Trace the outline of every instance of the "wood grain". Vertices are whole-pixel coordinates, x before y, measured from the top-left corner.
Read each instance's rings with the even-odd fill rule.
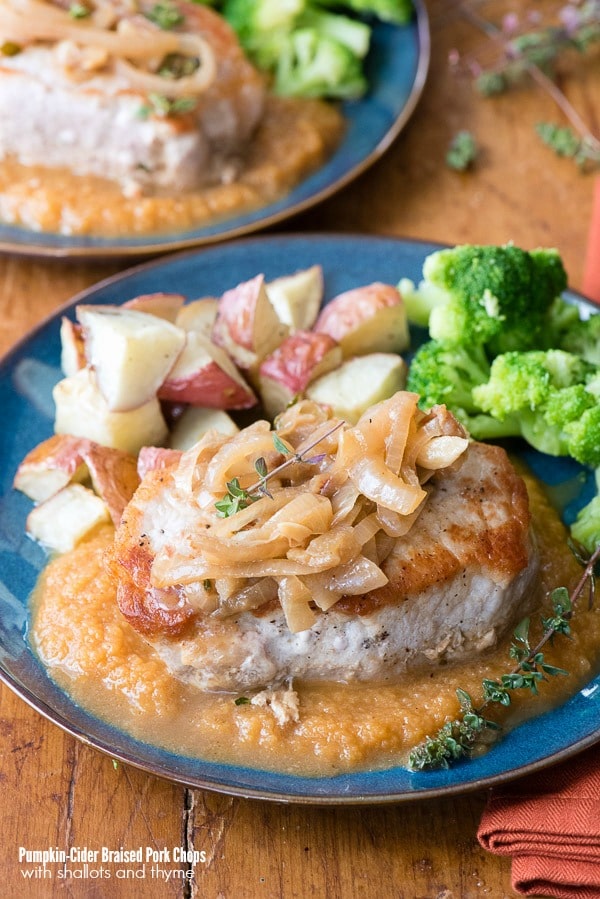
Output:
[[[180,897],[184,899],[290,899],[294,897],[428,899],[471,899],[512,897],[509,861],[484,853],[474,838],[486,795],[480,792],[457,798],[385,807],[319,808],[261,803],[180,788],[123,766],[114,767],[111,760],[70,738],[3,687],[0,691],[1,803],[1,896],[62,897]],[[542,146],[534,132],[536,121],[561,119],[549,98],[535,89],[524,88],[508,96],[486,101],[476,95],[468,78],[450,69],[447,54],[454,49],[473,54],[481,47],[482,38],[460,15],[460,2],[431,0],[432,67],[425,93],[410,126],[376,166],[338,196],[285,226],[285,230],[368,232],[454,242],[515,242],[523,246],[554,245],[563,253],[573,287],[581,285],[587,228],[592,202],[592,181]],[[205,862],[194,867],[192,879],[169,881],[146,878],[142,881],[38,880],[23,884],[18,848],[104,847],[181,847],[207,853]],[[0,263],[0,351],[5,351],[34,325],[78,291],[124,266],[1,258]],[[597,67],[589,63],[564,79],[565,91],[594,129],[599,130],[600,92]],[[474,171],[462,175],[445,168],[444,157],[451,135],[465,127],[475,134],[482,151]],[[509,9],[524,9],[524,0],[514,0]],[[161,866],[190,871],[189,864]]]

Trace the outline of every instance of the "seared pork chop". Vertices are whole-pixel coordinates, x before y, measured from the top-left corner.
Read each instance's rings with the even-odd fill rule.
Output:
[[[141,189],[179,191],[231,177],[247,142],[263,114],[265,83],[244,56],[235,35],[224,20],[208,8],[183,2],[178,5],[185,29],[202,37],[213,51],[217,66],[214,82],[185,109],[168,103],[169,80],[164,78],[164,90],[147,91],[133,84],[106,53],[77,45],[76,40],[32,43],[13,56],[4,55],[0,64],[0,158],[11,155],[23,164],[67,168],[78,175],[94,175],[120,182],[128,194]],[[135,21],[148,29],[145,40],[153,42],[152,24],[139,13]],[[0,28],[2,39],[10,42],[16,39]],[[128,7],[114,4],[118,16]],[[87,28],[85,18],[80,27]]]
[[[314,626],[293,634],[276,598],[255,609],[225,618],[198,613],[190,601],[190,587],[163,591],[150,587],[150,571],[153,555],[162,546],[182,541],[199,519],[192,506],[178,509],[169,469],[147,477],[129,507],[115,549],[122,576],[118,595],[121,608],[135,627],[146,635],[176,677],[208,690],[239,691],[279,683],[289,678],[372,681],[392,680],[407,669],[468,656],[494,644],[500,635],[526,612],[538,562],[530,537],[527,490],[502,449],[472,442],[458,467],[435,474],[427,484],[428,499],[407,535],[399,538],[382,566],[389,583],[363,596],[344,597],[327,611],[317,611]]]

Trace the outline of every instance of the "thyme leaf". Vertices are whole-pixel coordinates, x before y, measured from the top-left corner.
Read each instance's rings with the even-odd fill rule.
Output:
[[[159,0],[144,16],[163,30],[170,30],[182,24],[186,19],[176,4],[170,0]]]
[[[267,475],[268,471],[266,462],[264,457],[260,457],[255,463],[255,469],[260,477],[264,479]]]
[[[82,19],[87,17],[91,14],[91,10],[87,6],[80,2],[73,2],[69,7],[68,12],[69,16],[74,19]]]
[[[249,491],[241,487],[238,478],[234,478],[227,483],[227,492],[220,501],[215,502],[215,506],[219,517],[227,518],[250,505],[259,497],[251,495]]]
[[[457,171],[465,171],[472,166],[477,156],[478,148],[474,137],[469,131],[463,130],[456,133],[449,146],[446,156],[446,163],[448,167]]]
[[[310,465],[322,460],[323,455],[311,458],[307,455],[320,443],[343,426],[346,422],[340,421],[320,438],[309,445],[300,455],[289,446],[274,432],[273,437],[273,443],[276,450],[286,456],[286,460],[269,472],[264,458],[260,457],[254,464],[259,480],[247,488],[242,488],[238,478],[234,478],[227,483],[227,493],[214,504],[219,517],[225,518],[235,514],[257,500],[262,496],[272,497],[267,487],[269,480],[295,462],[304,462]]]
[[[161,118],[165,118],[170,116],[187,114],[193,111],[197,105],[196,99],[189,97],[179,97],[175,99],[170,99],[162,94],[150,93],[148,96],[148,103],[141,106],[137,113],[139,118],[145,119],[153,115]]]
[[[561,127],[550,123],[539,123],[536,127],[536,132],[544,144],[554,151],[556,155],[573,159],[580,168],[590,165],[600,165],[600,148],[595,141],[591,141],[586,137],[579,137],[571,127],[565,126]]]
[[[273,443],[276,450],[284,455],[289,455],[293,453],[293,451],[277,434],[273,434]]]

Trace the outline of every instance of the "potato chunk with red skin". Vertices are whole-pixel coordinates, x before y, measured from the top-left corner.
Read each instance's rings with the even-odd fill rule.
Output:
[[[150,314],[175,324],[179,312],[185,301],[185,297],[180,294],[174,294],[162,292],[140,295],[133,298],[123,304],[123,308],[131,309]]]
[[[206,337],[210,338],[217,315],[218,309],[218,299],[211,297],[204,297],[185,304],[178,312],[175,324],[186,331],[198,331]]]
[[[185,345],[185,332],[165,319],[136,309],[114,306],[79,305],[76,309],[77,317],[83,328],[86,355],[89,365],[94,371],[97,384],[111,412],[122,412],[138,408],[153,398]]]
[[[280,321],[289,326],[292,332],[299,330],[307,330],[313,327],[318,316],[324,293],[324,280],[322,267],[318,264],[307,269],[299,271],[292,275],[280,277],[266,284],[267,293]]]
[[[369,285],[351,290],[337,296],[324,307],[315,325],[314,331],[328,334],[341,345],[344,358],[376,352],[399,353],[405,350],[409,344],[408,327],[404,305],[401,295],[395,287],[376,282]]]
[[[20,465],[14,478],[13,487],[35,501],[43,503],[71,484],[90,479],[96,494],[104,500],[115,525],[119,524],[123,510],[132,497],[139,484],[135,457],[120,450],[100,445],[91,440],[67,434],[56,434],[32,449]]]
[[[93,372],[87,367],[72,376],[59,381],[52,390],[56,409],[55,420],[55,432],[89,438],[100,444],[136,454],[143,445],[161,445],[167,440],[168,432],[158,399],[154,396],[145,404],[122,413],[110,410],[96,383]]]
[[[217,317],[212,330],[212,340],[229,354],[237,366],[252,373],[256,371],[261,361],[281,343],[288,333],[288,327],[279,320],[265,288],[264,275],[259,275],[249,281],[240,284],[223,294],[219,301]]]
[[[285,339],[279,347],[262,362],[259,371],[260,394],[267,414],[272,418],[283,410],[298,396],[302,395],[310,383],[321,375],[338,367],[342,361],[342,352],[340,347],[329,335],[306,331],[298,331]]]
[[[175,364],[158,390],[158,398],[174,402],[218,409],[245,409],[253,407],[257,401],[252,390],[243,378],[225,351],[213,343],[199,332],[191,331],[186,334],[186,343]]]

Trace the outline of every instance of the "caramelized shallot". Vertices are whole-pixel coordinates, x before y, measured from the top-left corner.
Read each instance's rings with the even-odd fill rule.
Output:
[[[151,576],[152,585],[159,589],[178,588],[207,614],[223,618],[253,610],[278,599],[292,633],[311,628],[316,620],[315,607],[326,613],[342,596],[360,596],[383,587],[388,580],[382,565],[397,541],[407,534],[427,501],[428,491],[423,486],[433,472],[455,464],[467,447],[466,433],[442,405],[427,414],[418,409],[416,394],[401,392],[369,409],[354,427],[330,418],[324,409],[306,400],[288,409],[278,419],[275,435],[266,421],[260,421],[232,436],[210,434],[182,457],[172,476],[179,490],[195,505],[198,523],[178,546],[165,545],[155,554]],[[204,599],[193,586],[203,581],[210,586]]]

